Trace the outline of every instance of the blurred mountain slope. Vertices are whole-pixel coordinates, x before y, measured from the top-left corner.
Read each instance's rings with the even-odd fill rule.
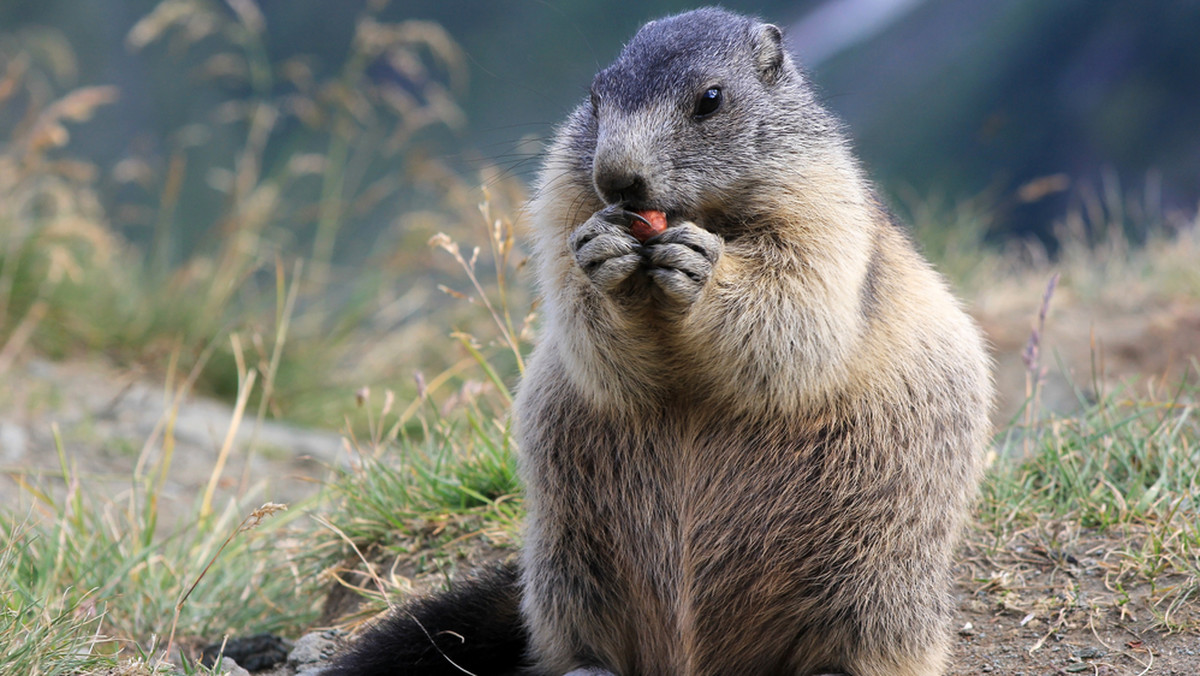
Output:
[[[1158,192],[1159,176],[1164,204],[1193,210],[1200,195],[1200,52],[1195,46],[1200,30],[1200,3],[1159,0],[1131,3],[1118,0],[1063,0],[1049,3],[1026,0],[928,0],[886,30],[821,64],[816,74],[831,105],[847,119],[867,164],[886,186],[909,185],[919,194],[935,191],[969,195],[991,187],[1004,194],[1037,177],[1062,173],[1075,182],[1096,184],[1107,170],[1126,183]],[[1006,223],[1011,234],[1045,234],[1049,220],[1063,211],[1070,192],[1035,206],[1015,205]]]

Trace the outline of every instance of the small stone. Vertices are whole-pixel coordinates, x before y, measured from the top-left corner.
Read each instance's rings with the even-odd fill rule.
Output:
[[[287,661],[300,672],[308,668],[312,665],[322,664],[335,654],[341,645],[341,632],[325,631],[306,634],[297,639]]]
[[[232,659],[228,657],[223,657],[218,671],[226,676],[250,676],[250,672],[240,666]]]
[[[1104,651],[1095,647],[1089,646],[1080,649],[1073,652],[1074,656],[1082,660],[1087,660],[1100,658],[1106,655]]]
[[[24,459],[28,445],[29,435],[20,425],[6,421],[0,421],[0,459],[7,464],[16,464]]]

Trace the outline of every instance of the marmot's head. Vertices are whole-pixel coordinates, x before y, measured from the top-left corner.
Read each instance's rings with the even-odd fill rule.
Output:
[[[716,231],[736,229],[736,223],[749,216],[747,199],[758,190],[796,182],[786,176],[803,164],[807,150],[840,142],[836,124],[816,101],[805,79],[783,48],[781,31],[772,25],[710,7],[647,23],[631,40],[614,63],[594,77],[589,99],[574,112],[563,131],[573,166],[569,169],[582,189],[585,175],[599,199],[608,204],[622,204],[631,209],[657,209]]]

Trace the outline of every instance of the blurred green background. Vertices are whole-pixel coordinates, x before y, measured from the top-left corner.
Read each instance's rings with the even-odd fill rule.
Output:
[[[1053,247],[1053,223],[1087,192],[1135,191],[1150,209],[1195,208],[1200,191],[1200,73],[1200,3],[1158,0],[1133,3],[1120,0],[795,0],[724,3],[729,8],[762,16],[786,28],[793,49],[810,68],[829,104],[844,117],[869,169],[898,204],[938,194],[952,200],[986,194],[998,208],[991,239],[1034,235]],[[257,5],[266,24],[258,50],[273,65],[299,58],[316,80],[344,68],[357,23],[368,10],[381,23],[422,19],[439,23],[462,51],[450,60],[430,59],[421,72],[459,108],[418,129],[365,170],[367,177],[400,167],[416,156],[431,158],[466,177],[491,164],[525,178],[536,168],[538,145],[585,92],[594,72],[612,59],[641,22],[694,5],[676,1],[598,2],[407,0],[385,3],[362,0],[261,0]],[[196,24],[135,50],[128,35],[137,21],[159,5],[152,0],[49,0],[0,3],[0,30],[12,56],[14,42],[68,45],[76,63],[57,72],[61,85],[110,84],[119,88],[119,101],[101,108],[72,141],[72,152],[107,168],[132,155],[161,173],[174,152],[188,157],[168,259],[182,261],[197,244],[212,241],[223,195],[212,170],[229,166],[246,143],[245,131],[234,124],[212,125],[220,103],[291,92],[298,86],[277,71],[256,86],[236,60],[213,59],[229,50],[212,33],[187,44],[186,32],[204,28]],[[394,211],[424,208],[431,197],[409,182],[386,207],[362,219],[355,238],[338,238],[338,259],[361,260]],[[159,199],[125,185],[101,192],[115,223],[135,243],[150,244],[153,227],[140,205]],[[305,143],[305,124],[293,117],[272,128],[262,160],[267,172]],[[365,77],[421,98],[432,90],[381,57],[364,68]],[[177,2],[232,17],[242,2]],[[22,114],[10,105],[3,116]],[[297,228],[301,240],[314,233]]]

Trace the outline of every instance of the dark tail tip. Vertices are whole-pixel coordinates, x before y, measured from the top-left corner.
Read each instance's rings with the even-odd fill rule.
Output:
[[[465,581],[456,582],[448,592],[412,602],[394,611],[358,637],[322,676],[462,676],[466,673],[488,676],[515,674],[526,664],[528,635],[520,615],[519,569],[513,563],[486,568]]]

